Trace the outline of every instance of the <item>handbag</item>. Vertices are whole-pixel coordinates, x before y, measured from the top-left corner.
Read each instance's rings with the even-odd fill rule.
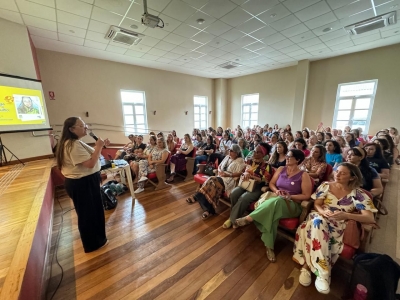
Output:
[[[253,192],[255,187],[255,183],[256,183],[254,179],[243,180],[244,176],[242,175],[240,178],[240,180],[238,186],[239,186],[244,189],[248,191],[249,192]]]
[[[267,200],[271,199],[269,198],[277,197],[277,193],[276,195],[275,193],[271,191],[268,191],[266,192],[260,196],[260,198],[254,205],[254,209],[257,209],[257,207]]]
[[[204,174],[210,176],[214,176],[214,164],[212,163],[208,163],[205,168],[204,170]]]
[[[347,221],[347,223],[343,236],[343,243],[357,250],[360,246],[361,242],[364,238],[364,230],[362,226],[359,222],[351,219]]]

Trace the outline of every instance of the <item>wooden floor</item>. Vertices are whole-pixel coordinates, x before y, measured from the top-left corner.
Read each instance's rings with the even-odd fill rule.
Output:
[[[348,275],[338,268],[333,271],[330,295],[320,295],[312,284],[308,289],[298,284],[299,268],[291,259],[293,243],[279,237],[276,242],[277,263],[270,263],[265,254],[265,249],[257,229],[252,225],[234,230],[225,230],[221,226],[228,217],[230,209],[221,203],[218,215],[203,221],[201,217],[201,210],[198,204],[188,205],[184,199],[192,194],[196,187],[196,183],[185,183],[176,178],[176,182],[170,190],[154,192],[153,187],[148,184],[144,193],[138,194],[134,208],[131,214],[131,199],[128,194],[120,197],[118,207],[113,211],[106,211],[107,236],[110,241],[109,245],[93,253],[84,254],[77,228],[77,221],[75,210],[65,213],[62,232],[58,249],[58,258],[64,270],[64,276],[54,299],[231,299],[338,299],[342,296]],[[48,295],[53,293],[60,279],[61,271],[54,261]],[[62,209],[66,211],[72,207],[72,202],[61,189],[57,193]],[[53,240],[57,237],[61,215],[61,209],[56,200]]]

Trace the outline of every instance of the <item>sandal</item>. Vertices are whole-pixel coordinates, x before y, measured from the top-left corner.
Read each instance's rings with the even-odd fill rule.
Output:
[[[196,202],[196,200],[192,197],[188,197],[186,200],[186,201],[188,204],[192,204]]]
[[[241,218],[237,219],[236,218],[235,225],[240,226],[244,226],[249,224],[252,223],[248,221],[246,217]]]
[[[208,218],[213,215],[213,214],[207,211],[205,211],[204,213],[203,211],[202,218],[204,220]]]
[[[168,183],[170,183],[174,181],[174,175],[172,175],[165,181]]]
[[[273,263],[276,262],[275,254],[273,249],[269,248],[266,248],[266,253],[268,260],[269,260]]]
[[[227,221],[225,221],[222,227],[225,229],[227,229],[231,227],[232,225],[232,223],[229,218]]]

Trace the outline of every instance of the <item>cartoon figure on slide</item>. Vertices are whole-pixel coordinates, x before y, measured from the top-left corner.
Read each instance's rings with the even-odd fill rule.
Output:
[[[40,114],[40,112],[38,108],[36,106],[30,96],[22,96],[21,99],[21,101],[17,109],[19,114]]]

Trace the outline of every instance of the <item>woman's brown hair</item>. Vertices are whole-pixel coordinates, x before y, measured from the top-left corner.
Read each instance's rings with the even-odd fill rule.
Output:
[[[348,184],[348,187],[352,189],[353,191],[353,189],[361,187],[363,184],[363,177],[361,172],[359,168],[355,165],[351,163],[345,162],[338,164],[338,167],[343,166],[347,168],[350,172],[351,176],[354,177],[354,180],[350,180]]]
[[[74,126],[79,118],[77,117],[71,117],[67,119],[64,122],[63,128],[60,140],[57,146],[56,152],[56,156],[57,166],[60,170],[64,164],[64,150],[70,151],[72,147],[73,141],[78,140],[78,136],[69,129]]]

